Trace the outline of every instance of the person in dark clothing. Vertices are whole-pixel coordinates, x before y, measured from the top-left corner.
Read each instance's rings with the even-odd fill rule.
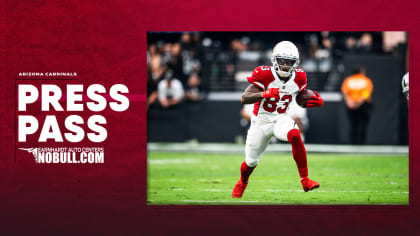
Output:
[[[371,103],[371,95],[373,91],[373,84],[370,78],[366,77],[366,71],[362,68],[358,68],[360,69],[355,70],[354,74],[350,76],[345,79],[342,85],[342,91],[346,106],[350,122],[350,136],[352,144],[364,144],[366,140],[367,129],[370,117]]]

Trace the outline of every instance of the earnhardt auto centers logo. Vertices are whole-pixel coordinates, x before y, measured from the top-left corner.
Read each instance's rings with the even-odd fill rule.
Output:
[[[79,163],[83,164],[104,163],[104,147],[85,147],[81,148],[67,147],[38,147],[36,148],[17,148],[20,150],[26,151],[31,154],[32,154],[36,163],[45,163],[49,164],[53,163],[57,164],[59,163],[63,164],[70,163],[79,164]]]

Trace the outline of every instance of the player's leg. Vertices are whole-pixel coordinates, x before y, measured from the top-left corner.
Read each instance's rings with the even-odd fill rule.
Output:
[[[347,111],[350,123],[349,129],[350,139],[350,143],[353,144],[357,144],[358,137],[358,123],[357,114],[357,110],[347,108]]]
[[[365,102],[360,108],[359,122],[360,130],[360,144],[365,144],[366,142],[367,130],[369,122],[370,117],[370,113],[369,108],[370,110],[370,104]]]
[[[278,138],[283,141],[288,141],[292,146],[292,151],[293,157],[296,163],[301,180],[302,185],[305,192],[319,187],[319,183],[316,182],[309,179],[308,176],[307,160],[306,151],[305,147],[301,138],[301,136],[296,124],[290,117],[286,116],[281,116],[276,122],[274,126],[274,135]]]
[[[245,190],[247,186],[249,177],[260,160],[263,152],[267,146],[270,138],[264,131],[260,124],[254,121],[248,131],[246,142],[245,151],[245,161],[241,165],[240,170],[241,176],[234,188],[232,194],[232,198],[240,198]]]
[[[292,146],[292,151],[293,157],[297,165],[299,172],[301,178],[307,177],[308,175],[306,151],[302,140],[296,123],[290,117],[286,116],[281,116],[276,122],[274,129],[274,135],[278,138],[283,141],[288,141]]]
[[[357,132],[356,139],[356,144],[364,144],[365,139],[364,134],[365,130],[364,129],[364,122],[365,124],[364,116],[364,112],[360,107],[358,110],[357,108],[356,124],[357,122],[356,129],[356,134]]]

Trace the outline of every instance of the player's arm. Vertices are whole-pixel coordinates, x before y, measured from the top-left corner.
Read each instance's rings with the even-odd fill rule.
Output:
[[[307,77],[306,73],[303,69],[299,68],[295,69],[296,75],[294,80],[298,87],[299,87],[300,93],[305,90],[305,89],[307,86]],[[315,91],[312,92],[314,93],[306,103],[306,108],[321,107],[323,106],[324,102],[321,96]]]
[[[250,84],[246,89],[242,95],[241,99],[241,103],[244,104],[251,104],[256,102],[262,99],[262,89],[261,89],[256,86],[252,84]]]
[[[271,88],[264,91],[260,88],[252,84],[250,84],[246,89],[242,95],[241,99],[241,103],[244,104],[251,104],[256,102],[262,99],[263,98],[269,98],[273,97],[275,98],[279,98],[279,89],[277,88]]]

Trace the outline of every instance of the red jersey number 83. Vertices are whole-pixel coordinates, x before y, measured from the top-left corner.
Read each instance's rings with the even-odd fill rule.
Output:
[[[277,110],[278,113],[283,113],[286,111],[289,104],[292,100],[292,96],[290,95],[283,95],[280,99],[274,98],[269,99],[264,101],[263,106],[264,110],[271,113]],[[284,102],[277,107],[277,103],[280,101]]]

